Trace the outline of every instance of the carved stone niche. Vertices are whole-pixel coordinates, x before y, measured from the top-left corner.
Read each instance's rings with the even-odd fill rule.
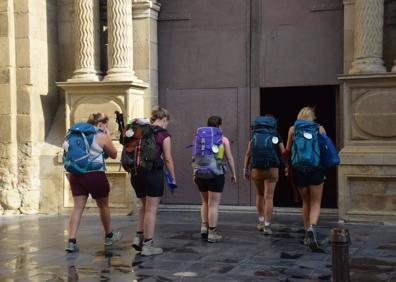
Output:
[[[121,212],[129,211],[134,207],[131,191],[128,174],[121,169],[119,160],[122,147],[117,141],[119,134],[114,112],[119,111],[123,113],[125,118],[144,117],[144,92],[148,85],[141,82],[102,82],[62,82],[57,84],[66,91],[66,106],[65,110],[66,114],[66,129],[77,122],[86,121],[90,113],[103,112],[109,117],[109,128],[115,144],[118,150],[118,156],[116,160],[107,159],[106,164],[106,174],[110,183],[110,187],[109,204],[112,209]],[[73,203],[67,178],[67,174],[65,171],[64,176],[64,183],[62,192],[63,196],[63,209],[71,208]],[[89,200],[87,207],[96,208],[95,201]],[[60,163],[63,160],[59,159]]]

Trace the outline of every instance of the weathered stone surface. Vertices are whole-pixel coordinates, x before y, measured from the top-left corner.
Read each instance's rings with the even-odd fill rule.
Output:
[[[40,191],[38,190],[31,190],[23,193],[22,201],[20,209],[21,212],[25,214],[35,214],[39,212],[40,195]]]
[[[21,201],[21,197],[18,191],[14,190],[1,190],[0,193],[0,201],[2,206],[7,210],[15,210],[19,208],[20,208],[22,200]]]

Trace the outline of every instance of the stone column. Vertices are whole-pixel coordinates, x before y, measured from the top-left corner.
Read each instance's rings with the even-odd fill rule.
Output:
[[[108,71],[105,80],[108,81],[133,81],[137,79],[133,69],[133,35],[132,12],[132,0],[108,0],[107,6],[108,20]]]
[[[382,58],[383,54],[383,32],[384,10],[384,0],[356,0],[355,7],[355,33],[354,60],[352,64],[352,67],[349,72],[351,74],[374,73],[382,73],[386,72]]]
[[[71,81],[98,81],[101,79],[100,72],[100,45],[99,22],[99,0],[74,0],[74,21],[75,43],[75,70]]]

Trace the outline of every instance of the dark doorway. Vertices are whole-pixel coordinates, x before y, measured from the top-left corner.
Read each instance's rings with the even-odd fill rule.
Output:
[[[272,114],[278,119],[278,129],[280,134],[283,138],[286,147],[288,129],[294,122],[300,109],[305,106],[314,106],[316,110],[317,122],[324,126],[329,137],[335,142],[337,142],[336,134],[337,114],[337,100],[338,86],[311,86],[307,87],[290,87],[262,88],[260,95],[260,114]],[[278,207],[296,207],[302,205],[293,200],[293,189],[291,185],[287,180],[282,171],[276,189],[274,199],[274,205]],[[322,203],[322,208],[337,208],[337,192],[336,169],[330,169],[326,171],[326,178]]]

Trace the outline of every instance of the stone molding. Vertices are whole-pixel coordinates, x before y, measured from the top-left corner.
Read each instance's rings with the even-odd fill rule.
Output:
[[[160,4],[156,2],[147,0],[142,1],[137,0],[133,0],[133,19],[147,18],[151,18],[155,20],[158,20],[158,16],[160,9]]]
[[[354,49],[354,61],[352,62],[352,66],[349,72],[350,74],[371,73],[382,73],[386,72],[383,60],[383,32],[384,10],[384,0],[356,0],[355,9],[355,33],[354,37],[355,42]]]
[[[100,48],[99,22],[99,0],[74,0],[74,23],[75,35],[74,39],[75,43],[75,70],[72,79],[69,81],[98,81],[101,79],[100,64],[100,53],[99,46]]]

